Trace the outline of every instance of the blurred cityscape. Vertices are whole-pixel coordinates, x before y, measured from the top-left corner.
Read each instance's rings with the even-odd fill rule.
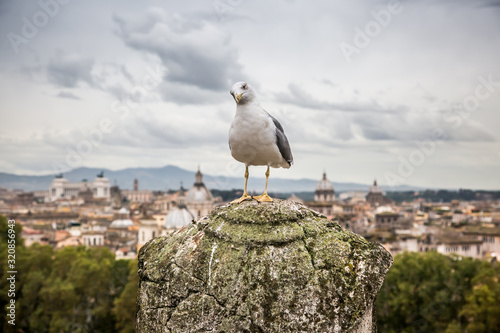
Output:
[[[198,170],[192,183],[185,188],[182,184],[178,190],[156,191],[140,188],[140,179],[130,179],[131,189],[123,189],[111,184],[102,171],[93,181],[70,182],[61,174],[56,176],[47,190],[27,192],[20,190],[0,188],[0,213],[14,219],[23,226],[22,236],[27,246],[37,242],[58,249],[69,246],[106,247],[114,253],[117,259],[132,259],[137,257],[138,250],[149,240],[175,231],[210,213],[214,207],[227,204],[241,195],[241,190],[225,191],[211,190],[204,184],[202,171]],[[461,256],[494,261],[500,252],[500,197],[498,192],[485,193],[470,191],[452,195],[446,191],[437,196],[437,191],[427,191],[427,198],[418,192],[384,192],[375,181],[372,186],[363,191],[336,193],[333,185],[325,172],[311,191],[292,194],[275,193],[274,196],[299,202],[337,222],[343,227],[381,244],[394,255],[404,252],[426,252],[433,251],[447,255],[454,253]]]

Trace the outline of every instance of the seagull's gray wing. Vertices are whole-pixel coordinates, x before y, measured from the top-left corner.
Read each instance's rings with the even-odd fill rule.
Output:
[[[280,152],[282,156],[288,163],[291,166],[293,162],[293,158],[290,146],[287,138],[284,132],[284,130],[282,126],[276,118],[275,118],[266,111],[266,112],[273,121],[276,127],[276,142]]]

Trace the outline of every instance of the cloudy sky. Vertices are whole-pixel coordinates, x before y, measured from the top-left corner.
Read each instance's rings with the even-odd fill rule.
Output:
[[[50,174],[81,166],[117,169],[129,167],[157,167],[169,164],[192,170],[200,164],[205,173],[235,176],[242,175],[243,168],[231,158],[227,143],[228,130],[236,107],[228,90],[236,81],[246,81],[255,88],[265,109],[281,121],[290,141],[295,160],[292,169],[271,172],[273,176],[287,178],[320,178],[324,169],[333,181],[369,183],[376,177],[382,185],[408,184],[427,187],[500,189],[500,0],[419,0],[395,2],[377,1],[261,1],[227,0],[179,1],[79,1],[57,0],[23,1],[5,0],[0,2],[0,171],[19,174]],[[251,175],[264,176],[265,168],[252,168]]]

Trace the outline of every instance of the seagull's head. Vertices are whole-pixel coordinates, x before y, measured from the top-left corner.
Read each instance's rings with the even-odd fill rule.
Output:
[[[235,100],[237,104],[244,104],[257,99],[256,95],[253,89],[245,82],[236,82],[232,87],[230,91],[230,93],[233,97]]]

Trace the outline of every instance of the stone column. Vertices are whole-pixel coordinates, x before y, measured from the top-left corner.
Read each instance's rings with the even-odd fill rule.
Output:
[[[352,332],[376,332],[374,305],[377,294],[392,263],[392,256],[380,245],[368,241],[296,202],[276,200],[271,203],[259,203],[255,201],[246,201],[241,204],[217,208],[208,216],[170,236],[155,238],[140,249],[139,258],[140,287],[138,297],[137,332]]]

